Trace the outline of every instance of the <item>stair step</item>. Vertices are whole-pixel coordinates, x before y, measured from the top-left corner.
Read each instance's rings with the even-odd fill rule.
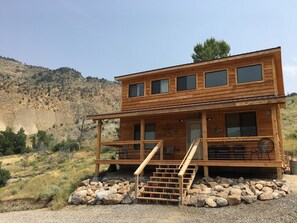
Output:
[[[147,182],[148,186],[150,184],[157,184],[159,187],[161,183],[161,185],[165,185],[163,184],[167,185],[176,185],[176,187],[179,187],[179,182],[170,182],[156,181],[149,181]],[[188,184],[189,183],[183,183],[183,185],[185,188]]]
[[[161,192],[147,191],[142,191],[141,194],[149,194],[162,195],[175,196],[179,196],[179,193],[173,193],[165,192]]]
[[[179,202],[179,200],[177,199],[172,199],[162,198],[148,197],[138,197],[139,200],[149,200],[160,201],[175,202]]]
[[[151,175],[150,180],[159,180],[161,182],[177,182],[179,181],[179,177],[162,177],[152,176]],[[191,178],[185,178],[184,176],[184,179],[183,177],[184,181],[191,180]]]
[[[145,187],[144,185],[144,190],[149,189],[159,189],[162,190],[160,189],[165,190],[174,190],[179,191],[179,187],[168,187],[156,186],[152,186],[146,185]],[[186,188],[183,188],[183,190],[186,190]]]

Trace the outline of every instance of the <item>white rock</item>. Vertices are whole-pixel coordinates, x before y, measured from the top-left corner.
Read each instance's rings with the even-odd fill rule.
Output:
[[[223,206],[227,206],[228,204],[228,203],[227,199],[220,197],[219,196],[216,200],[217,205],[222,207]]]

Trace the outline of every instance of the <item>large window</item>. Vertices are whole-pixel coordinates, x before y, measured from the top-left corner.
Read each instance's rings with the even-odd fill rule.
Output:
[[[250,136],[257,136],[257,135],[256,112],[245,112],[241,113],[230,113],[225,115],[227,137],[231,137]]]
[[[156,139],[156,135],[155,124],[153,124],[147,123],[149,124],[145,124],[145,132],[144,139],[147,140],[154,140]],[[141,132],[140,124],[136,124],[135,126],[134,124],[134,140],[140,140],[140,130]],[[145,149],[152,149],[157,144],[153,143],[146,143],[145,145]],[[140,145],[139,144],[135,144],[134,147],[134,149],[140,149]]]
[[[160,80],[152,81],[152,86],[151,93],[154,94],[164,93],[168,92],[168,79],[163,79],[165,80]]]
[[[260,64],[257,65],[241,67],[238,67],[237,70],[237,83],[244,83],[248,82],[261,81],[262,79],[262,65]]]
[[[133,84],[129,85],[129,97],[133,97],[142,96],[144,95],[144,83],[140,83],[136,84]]]
[[[205,86],[206,88],[211,87],[213,87],[227,85],[227,70],[220,70],[222,71],[209,72],[205,73]]]
[[[196,75],[194,74],[192,75],[185,76],[179,77],[177,79],[177,91],[187,90],[192,89],[196,89]]]

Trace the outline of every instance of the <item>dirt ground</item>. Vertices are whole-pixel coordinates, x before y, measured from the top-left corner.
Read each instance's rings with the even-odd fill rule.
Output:
[[[40,222],[45,223],[68,222],[76,223],[111,222],[160,222],[164,223],[183,222],[218,222],[222,223],[237,222],[248,222],[267,223],[272,222],[276,223],[297,222],[297,176],[284,175],[291,192],[287,197],[276,200],[261,202],[259,201],[252,204],[242,204],[235,206],[229,206],[221,208],[207,208],[185,207],[158,205],[133,205],[99,206],[68,206],[58,211],[53,211],[46,209],[32,210],[28,211],[10,212],[0,214],[0,223],[15,223]]]

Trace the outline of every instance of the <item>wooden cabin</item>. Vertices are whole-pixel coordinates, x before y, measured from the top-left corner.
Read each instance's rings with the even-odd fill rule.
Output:
[[[98,174],[100,164],[140,165],[139,174],[145,165],[178,165],[181,170],[185,164],[184,173],[189,166],[204,167],[204,176],[208,176],[208,167],[263,167],[276,168],[278,177],[282,178],[282,169],[284,162],[284,155],[280,108],[285,106],[285,96],[282,71],[281,54],[281,48],[277,47],[203,62],[186,64],[119,76],[114,79],[122,83],[122,91],[121,112],[91,115],[87,117],[98,122],[98,137],[96,159],[96,174]],[[120,138],[113,142],[101,142],[101,121],[106,119],[120,119]],[[113,146],[117,148],[117,158],[108,160],[99,158],[102,146]]]

